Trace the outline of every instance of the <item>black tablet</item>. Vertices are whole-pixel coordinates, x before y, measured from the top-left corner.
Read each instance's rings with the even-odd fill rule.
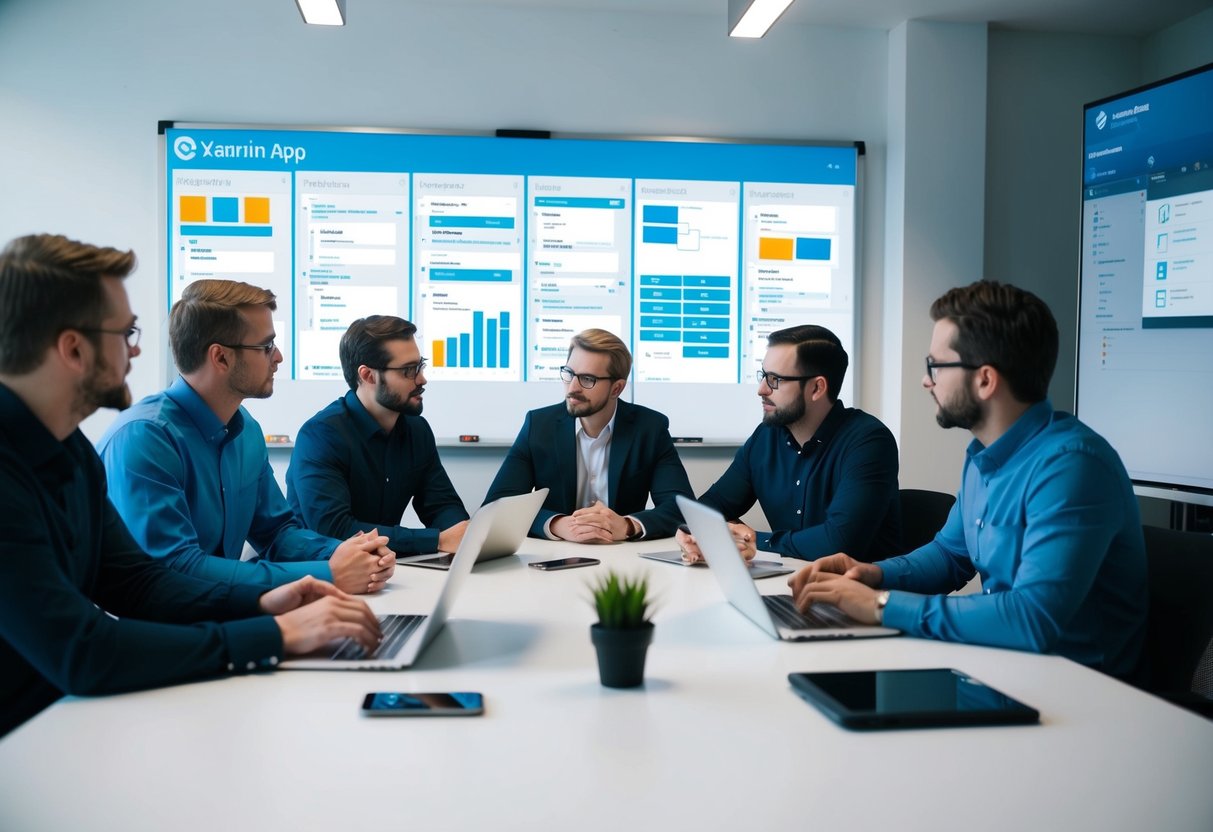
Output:
[[[795,691],[841,725],[853,729],[878,729],[1039,723],[1038,711],[953,668],[915,670],[791,673],[787,678]]]

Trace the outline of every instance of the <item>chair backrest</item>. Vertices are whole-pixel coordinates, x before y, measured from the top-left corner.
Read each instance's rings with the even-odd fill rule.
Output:
[[[1148,688],[1157,693],[1195,692],[1213,698],[1213,651],[1209,648],[1213,635],[1213,535],[1144,526],[1149,584],[1148,628],[1145,649]],[[1202,661],[1210,666],[1202,668]]]
[[[899,493],[902,522],[902,552],[910,552],[932,541],[938,531],[942,528],[955,501],[955,495],[927,490],[911,489],[901,489]]]

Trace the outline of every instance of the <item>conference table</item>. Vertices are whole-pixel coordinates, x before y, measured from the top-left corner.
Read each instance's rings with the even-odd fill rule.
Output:
[[[396,672],[281,671],[223,678],[116,696],[64,699],[0,741],[0,830],[241,830],[245,829],[566,830],[662,829],[1213,830],[1213,723],[1063,658],[904,637],[792,643],[775,641],[726,603],[708,568],[688,568],[640,559],[638,552],[673,548],[670,540],[592,547],[528,539],[521,554],[477,565],[456,598],[450,619],[412,669]],[[1040,710],[1040,725],[863,732],[844,730],[794,694],[785,678],[792,671],[955,667]],[[590,636],[589,583],[610,567],[629,575],[648,574],[656,600],[655,632],[643,687],[621,691],[600,686]],[[466,691],[484,693],[486,714],[460,718],[366,718],[358,711],[365,692]],[[366,600],[379,613],[425,609],[447,573],[401,565],[386,590]],[[527,563],[571,554],[598,556],[601,566],[552,573],[526,568]],[[784,577],[757,581],[764,593],[787,592]]]

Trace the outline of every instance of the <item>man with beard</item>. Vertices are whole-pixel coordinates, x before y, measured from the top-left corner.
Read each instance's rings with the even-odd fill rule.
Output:
[[[699,500],[730,518],[738,518],[758,502],[772,531],[758,532],[738,520],[729,523],[739,550],[748,562],[758,549],[809,560],[842,551],[854,552],[856,557],[870,561],[905,551],[900,548],[901,525],[898,486],[898,451],[892,434],[877,418],[846,406],[837,398],[849,361],[838,337],[822,326],[800,325],[771,333],[761,369],[757,373],[763,420],[736,455],[727,471]],[[678,538],[686,560],[696,562],[703,558],[692,536],[680,530]]]
[[[587,329],[572,338],[565,365],[559,368],[565,395],[562,403],[528,412],[519,434],[489,490],[485,503],[547,486],[550,492],[531,529],[532,536],[586,543],[598,543],[672,536],[680,520],[675,495],[693,496],[689,481],[669,434],[667,417],[656,411],[619,400],[631,371],[632,358],[625,344],[616,336],[602,329]],[[655,508],[645,510],[650,494]]]
[[[338,637],[350,636],[370,650],[381,637],[377,620],[364,603],[310,576],[273,590],[207,581],[177,573],[141,551],[107,499],[105,474],[100,459],[77,425],[99,407],[127,408],[131,401],[125,378],[139,350],[139,330],[122,280],[135,269],[134,253],[85,245],[60,236],[36,235],[13,240],[0,254],[0,549],[0,737],[64,695],[94,695],[173,684],[195,678],[272,667],[282,656],[304,654]]]
[[[799,571],[790,581],[801,610],[818,601],[836,604],[856,620],[898,628],[911,635],[1058,654],[1124,679],[1136,669],[1145,633],[1147,596],[1145,551],[1137,501],[1123,464],[1108,442],[1069,414],[1055,411],[1046,396],[1058,354],[1058,327],[1048,307],[1036,296],[1010,285],[984,281],[944,293],[930,308],[934,326],[923,385],[936,403],[939,425],[970,430],[974,438],[967,449],[958,499],[943,529],[932,542],[904,556],[872,564],[859,563],[843,553],[824,558]],[[983,594],[951,596],[978,572],[982,577]]]
[[[180,376],[166,391],[149,396],[119,416],[98,444],[109,478],[111,500],[142,548],[181,572],[217,581],[272,587],[308,574],[331,581],[346,592],[367,593],[381,589],[395,569],[395,559],[383,535],[358,533],[343,542],[306,529],[294,518],[274,477],[260,426],[241,405],[245,398],[269,398],[282,353],[276,348],[272,313],[277,306],[272,292],[243,283],[224,280],[196,280],[188,285],[169,313],[169,339]],[[246,540],[261,557],[241,561]]]
[[[387,537],[398,556],[457,551],[469,518],[439,458],[432,429],[422,416],[426,366],[415,339],[416,325],[398,317],[377,315],[353,321],[339,343],[339,358],[350,391],[307,421],[299,431],[287,476],[288,501],[308,528],[338,537],[379,528]],[[399,524],[410,500],[425,529],[410,529]]]

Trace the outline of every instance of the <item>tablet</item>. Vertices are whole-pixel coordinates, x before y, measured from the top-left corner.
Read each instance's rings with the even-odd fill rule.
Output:
[[[795,692],[842,726],[853,729],[878,729],[1039,723],[1038,711],[955,669],[923,669],[844,672],[790,673],[788,679]]]
[[[749,562],[751,578],[756,579],[789,574],[795,571],[793,568],[785,566],[779,561],[773,561],[754,559]],[[666,551],[642,553],[639,557],[687,567],[698,567],[707,568],[707,564],[702,561],[691,563],[684,560],[680,551]]]

